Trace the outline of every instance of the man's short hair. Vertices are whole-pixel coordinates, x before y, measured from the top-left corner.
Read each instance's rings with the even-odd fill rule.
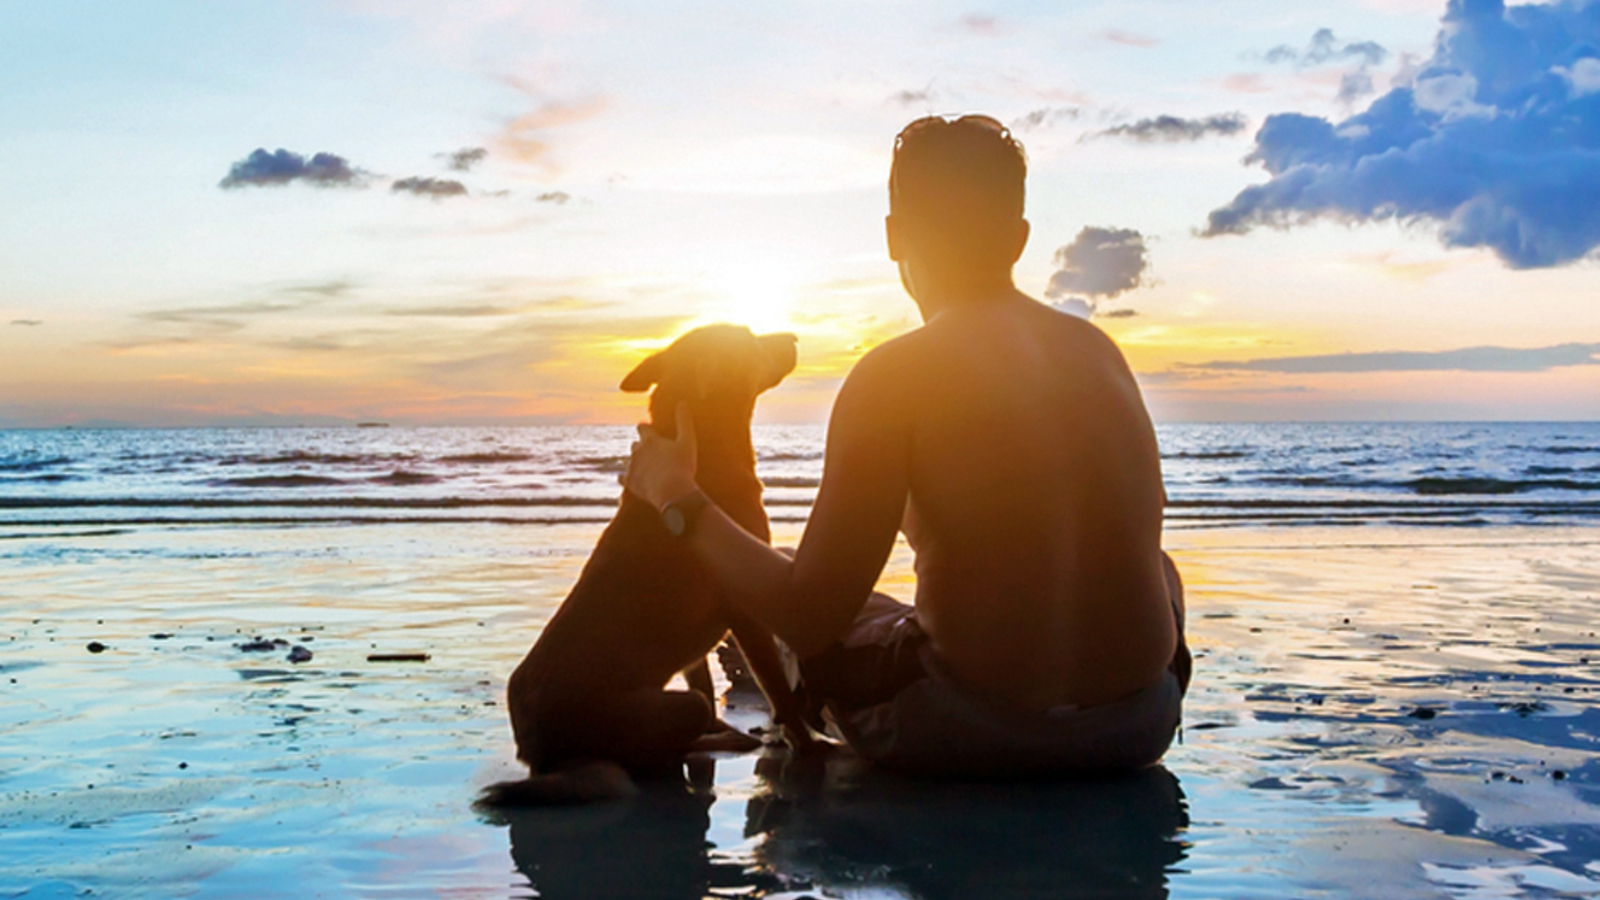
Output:
[[[1026,157],[1022,146],[1000,122],[983,115],[966,115],[953,119],[931,116],[912,122],[897,135],[889,183],[891,213],[904,221],[920,244],[942,256],[956,255],[962,265],[986,266],[1011,263],[1008,225],[1024,217]]]

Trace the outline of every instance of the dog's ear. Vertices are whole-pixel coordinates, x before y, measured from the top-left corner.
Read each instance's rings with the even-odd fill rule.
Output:
[[[659,382],[664,369],[666,351],[660,351],[646,358],[625,377],[620,386],[621,390],[627,392],[645,392]]]
[[[765,363],[759,375],[759,390],[764,391],[774,387],[794,369],[797,363],[797,337],[790,333],[775,333],[759,336],[757,339],[765,357]]]

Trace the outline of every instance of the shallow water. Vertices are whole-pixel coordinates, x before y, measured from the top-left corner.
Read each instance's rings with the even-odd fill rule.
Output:
[[[574,580],[600,525],[423,524],[139,527],[96,536],[12,537],[0,550],[0,895],[199,897],[958,897],[1527,897],[1600,895],[1599,636],[1600,534],[1586,528],[1239,528],[1175,531],[1167,539],[1190,584],[1191,639],[1199,657],[1183,738],[1162,769],[1130,781],[1042,786],[916,785],[837,761],[821,766],[796,764],[777,752],[716,759],[691,787],[656,788],[628,803],[487,819],[470,808],[476,787],[517,773],[500,699],[505,677]],[[240,650],[253,637],[281,638],[312,651],[310,662],[288,662],[288,648]],[[890,593],[908,594],[910,561],[902,547],[883,581]],[[425,652],[427,662],[369,663],[372,652]],[[729,717],[753,725],[759,714],[735,708]],[[779,525],[778,541],[794,541],[798,525]]]

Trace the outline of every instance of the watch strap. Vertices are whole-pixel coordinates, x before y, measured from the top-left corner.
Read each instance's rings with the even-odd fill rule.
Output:
[[[684,497],[665,504],[661,510],[661,519],[668,532],[675,537],[684,537],[690,534],[704,512],[705,508],[710,505],[710,499],[701,491],[697,489]]]

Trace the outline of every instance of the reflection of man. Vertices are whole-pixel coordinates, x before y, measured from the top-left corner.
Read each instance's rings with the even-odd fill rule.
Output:
[[[692,437],[672,442],[644,428],[625,480],[629,489],[667,512],[735,606],[770,628],[796,653],[805,686],[855,748],[878,762],[931,773],[988,774],[1144,767],[1163,755],[1176,729],[1190,661],[1182,640],[1182,598],[1177,572],[1159,547],[1164,499],[1156,440],[1135,381],[1113,342],[1093,325],[1034,301],[1014,288],[1010,272],[1030,233],[1023,214],[1025,162],[1021,148],[998,122],[967,115],[951,122],[934,116],[911,123],[897,138],[890,180],[889,250],[925,324],[865,355],[845,380],[832,410],[822,483],[803,538],[792,559],[748,535],[696,494]],[[900,529],[916,552],[915,610],[872,592]]]

